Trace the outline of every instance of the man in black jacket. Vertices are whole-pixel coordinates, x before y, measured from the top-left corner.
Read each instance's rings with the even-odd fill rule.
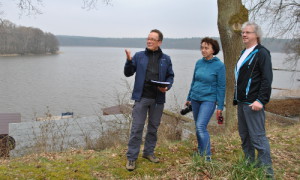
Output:
[[[242,27],[242,33],[243,42],[246,48],[242,52],[235,69],[235,76],[236,82],[234,104],[238,104],[238,124],[239,134],[241,138],[243,151],[248,162],[253,163],[257,163],[257,166],[266,168],[266,172],[267,176],[272,178],[273,176],[272,162],[270,154],[270,147],[269,142],[266,136],[265,127],[265,120],[264,105],[268,103],[271,95],[271,87],[273,76],[270,52],[266,48],[260,44],[261,34],[261,29],[255,22],[245,22]],[[258,152],[257,162],[255,160],[255,148]]]

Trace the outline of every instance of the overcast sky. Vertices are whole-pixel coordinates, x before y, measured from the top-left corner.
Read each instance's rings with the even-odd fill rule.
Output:
[[[24,15],[20,16],[20,11],[16,6],[18,0],[2,1],[2,8],[4,11],[3,17],[18,25],[36,27],[46,32],[50,32],[56,35],[70,35],[96,37],[146,37],[151,29],[157,28],[162,31],[165,37],[170,38],[176,38],[214,36],[219,36],[217,26],[217,0],[112,0],[112,6],[107,6],[102,4],[102,0],[98,0],[97,8],[89,11],[82,9],[83,4],[82,0],[44,0],[40,9],[43,13],[39,15],[28,16]]]

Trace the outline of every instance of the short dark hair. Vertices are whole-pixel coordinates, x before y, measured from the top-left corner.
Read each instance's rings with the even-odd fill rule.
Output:
[[[159,40],[162,41],[163,39],[163,34],[161,33],[162,32],[157,29],[154,29],[149,32],[152,33],[153,32],[158,33],[159,37]]]
[[[204,42],[208,44],[211,44],[214,51],[213,55],[217,55],[219,53],[220,49],[220,47],[218,41],[208,37],[206,37],[201,40],[201,44]]]

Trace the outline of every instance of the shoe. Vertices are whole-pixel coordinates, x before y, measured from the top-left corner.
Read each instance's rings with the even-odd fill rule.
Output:
[[[128,160],[126,164],[126,168],[128,171],[132,171],[136,168],[136,164],[134,160]]]
[[[152,154],[153,155],[143,155],[142,157],[149,160],[150,161],[154,163],[158,163],[159,161],[159,159]]]
[[[266,179],[269,180],[274,180],[274,175],[272,174],[266,174]]]
[[[211,162],[212,161],[211,156],[205,156],[205,162]]]

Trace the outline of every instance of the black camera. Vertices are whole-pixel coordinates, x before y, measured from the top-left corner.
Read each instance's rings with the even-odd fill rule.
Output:
[[[181,110],[180,113],[182,115],[184,115],[192,111],[192,106],[190,105],[189,104],[186,108]]]
[[[235,98],[233,101],[233,105],[237,105],[238,103],[238,102]]]

